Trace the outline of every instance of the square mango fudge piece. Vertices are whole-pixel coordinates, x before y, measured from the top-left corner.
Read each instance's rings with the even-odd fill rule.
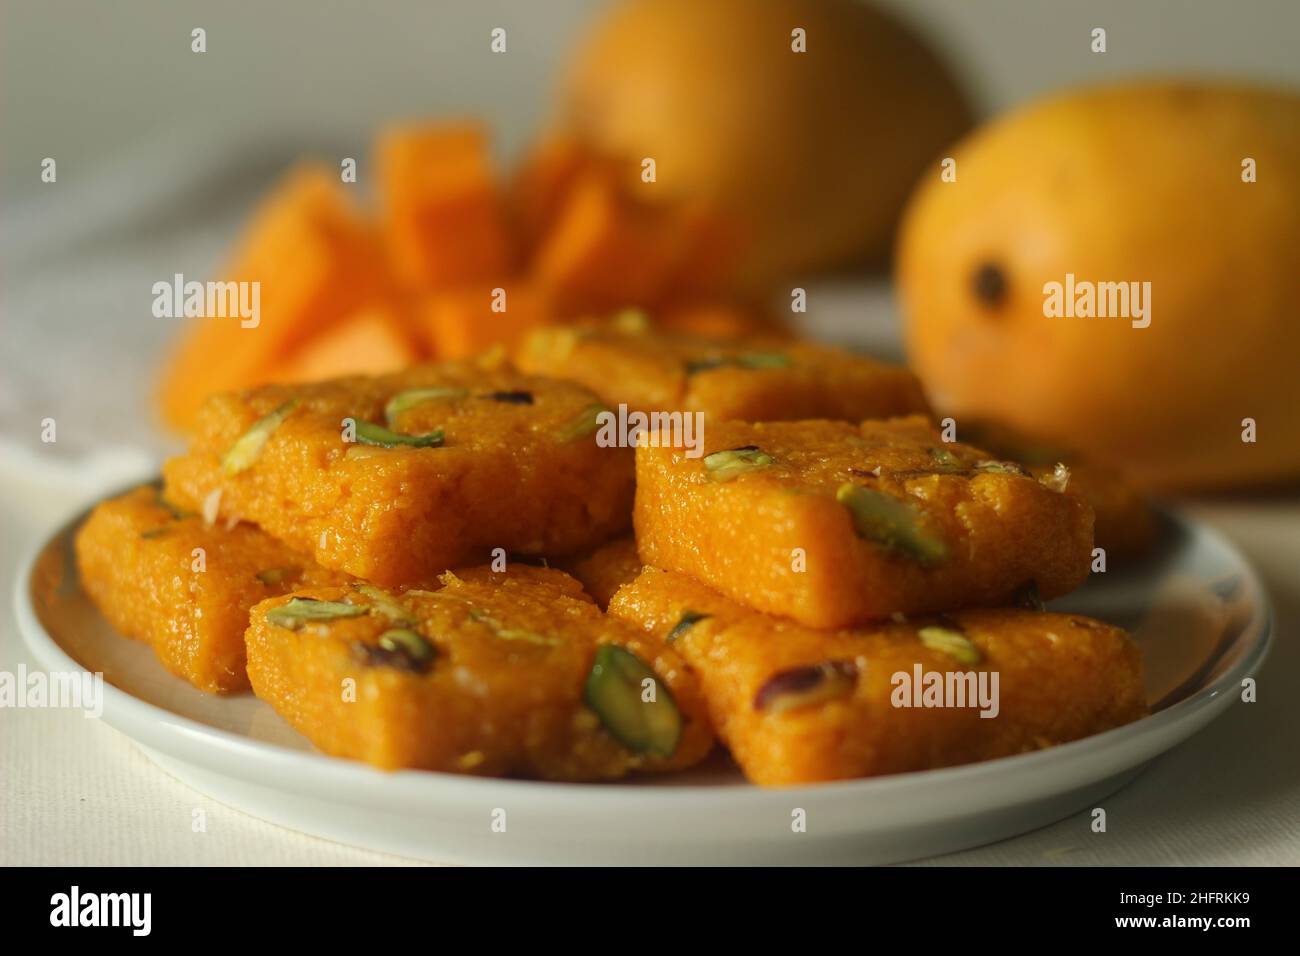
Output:
[[[759,785],[780,786],[928,769],[1002,757],[1082,738],[1134,721],[1146,713],[1140,651],[1124,631],[1084,617],[1016,609],[968,610],[933,619],[848,630],[816,630],[746,609],[685,576],[649,568],[632,584],[618,591],[609,611],[668,641],[698,676],[715,730],[749,780]]]
[[[617,590],[622,586],[636,579],[643,567],[637,549],[635,538],[631,535],[626,535],[603,545],[588,554],[561,563],[560,568],[575,577],[600,607],[605,608]]]
[[[556,780],[608,780],[636,771],[680,770],[704,758],[714,742],[695,678],[676,653],[660,639],[601,613],[571,577],[555,570],[512,563],[504,574],[482,567],[445,573],[437,590],[386,591],[372,585],[307,590],[256,606],[248,632],[249,674],[256,693],[325,752],[389,769],[412,768],[486,775],[514,775]]]
[[[511,370],[470,363],[416,367],[390,376],[344,379],[307,385],[267,387],[214,397],[203,407],[192,450],[164,465],[168,494],[190,507],[215,499],[222,514],[249,518],[292,546],[313,554],[318,563],[385,586],[423,584],[451,567],[491,561],[498,548],[509,554],[554,556],[581,553],[628,528],[633,490],[632,449],[597,445],[596,396],[574,384],[524,376]]]
[[[83,589],[112,625],[124,636],[147,642],[167,669],[208,693],[248,691],[244,638],[252,605],[286,593],[294,587],[337,584],[347,580],[345,575],[324,570],[255,527],[243,523],[231,528],[207,525],[200,517],[180,513],[150,485],[99,504],[76,534],[75,549]]]
[[[1110,559],[1127,560],[1140,558],[1153,547],[1157,529],[1154,513],[1140,492],[1117,471],[1102,464],[1084,459],[1075,451],[1030,437],[999,423],[984,421],[969,422],[962,420],[958,425],[960,437],[989,451],[998,457],[1019,463],[1036,476],[1045,477],[1053,473],[1060,463],[1069,469],[1070,479],[1066,488],[1067,493],[1079,495],[1089,502],[1095,514],[1094,537],[1096,546],[1103,548]]]
[[[1063,595],[1083,582],[1090,570],[1093,516],[1085,500],[1056,490],[1069,480],[1064,471],[1042,482],[1015,464],[996,461],[974,447],[946,442],[922,416],[855,424],[823,421],[759,423],[715,422],[704,430],[703,457],[690,458],[678,447],[653,447],[658,432],[643,433],[637,452],[635,525],[640,554],[647,565],[688,574],[751,607],[817,627],[842,627],[890,617],[1010,603],[1018,591],[1033,584],[1045,599]]]
[[[634,411],[700,411],[712,420],[785,421],[808,419],[859,420],[929,412],[920,383],[909,370],[826,346],[761,335],[727,340],[651,331],[628,321],[604,327],[559,327],[535,330],[516,351],[516,362],[522,370],[568,379],[589,387],[611,406],[625,404]]]

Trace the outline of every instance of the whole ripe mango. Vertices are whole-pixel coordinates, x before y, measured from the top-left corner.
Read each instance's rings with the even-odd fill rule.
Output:
[[[1069,92],[1036,102],[976,132],[953,151],[955,181],[946,181],[938,165],[908,205],[899,239],[897,274],[908,352],[939,410],[961,416],[995,418],[1111,462],[1148,489],[1203,489],[1277,482],[1300,475],[1300,334],[1295,330],[1300,293],[1300,94],[1194,81],[1162,81]],[[1128,317],[1048,316],[1045,306],[1056,282],[1067,292],[1071,280],[1081,307],[1088,283],[1139,283],[1128,291],[1150,290],[1144,319],[1130,301]],[[1121,289],[1112,286],[1097,299],[1122,307]],[[1247,417],[1256,423],[1256,442],[1242,441]]]
[[[748,243],[735,272],[740,285],[766,286],[787,276],[887,258],[904,200],[927,164],[970,127],[970,109],[950,72],[929,46],[892,17],[859,0],[630,0],[615,4],[575,53],[562,90],[559,127],[601,154],[656,161],[655,183],[642,187],[659,197],[705,203],[732,217]]]

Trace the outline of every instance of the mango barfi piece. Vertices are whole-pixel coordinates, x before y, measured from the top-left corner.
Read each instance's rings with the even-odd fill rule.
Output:
[[[1141,652],[1124,631],[1084,617],[1016,609],[967,610],[932,619],[837,630],[812,629],[750,610],[685,576],[650,568],[613,598],[609,612],[670,643],[698,676],[715,730],[751,783],[780,786],[930,769],[1008,756],[1082,738],[1134,721],[1146,713]]]
[[[208,693],[230,693],[248,690],[244,638],[252,605],[298,587],[337,584],[347,580],[346,576],[323,569],[251,525],[208,525],[201,517],[179,511],[152,486],[144,486],[99,504],[75,535],[75,551],[83,589],[115,629],[124,636],[149,643],[166,669]]]
[[[395,375],[288,386],[272,386],[214,397],[204,407],[191,450],[163,467],[169,496],[191,507],[215,497],[220,515],[246,517],[322,564],[383,585],[423,584],[451,567],[490,562],[497,553],[556,556],[581,553],[627,529],[631,518],[633,450],[597,444],[596,396],[574,384],[533,377],[481,362],[419,366]]]
[[[1066,493],[1079,495],[1089,502],[1095,514],[1094,534],[1095,544],[1106,551],[1108,558],[1124,561],[1139,558],[1150,551],[1154,543],[1157,529],[1154,513],[1142,494],[1116,470],[1085,458],[1076,451],[1036,439],[1002,424],[988,421],[968,422],[964,420],[958,424],[960,436],[965,440],[988,450],[997,457],[1017,462],[1037,476],[1046,477],[1060,464],[1067,465],[1070,475]]]
[[[378,233],[351,204],[336,174],[318,166],[305,166],[290,173],[262,203],[220,279],[246,285],[251,305],[252,288],[258,289],[258,316],[251,318],[209,316],[186,318],[186,329],[164,367],[159,396],[164,420],[181,431],[190,429],[204,400],[213,392],[243,388],[276,380],[286,361],[307,342],[359,310],[390,295]]]
[[[608,780],[636,771],[678,771],[704,758],[713,740],[696,680],[677,654],[660,639],[604,615],[582,592],[580,583],[559,571],[512,563],[505,574],[481,567],[445,573],[433,590],[384,591],[373,586],[305,590],[257,605],[247,635],[249,672],[255,692],[323,751],[390,769],[407,768],[556,780]]]
[[[929,411],[919,380],[909,370],[825,346],[764,335],[727,339],[665,333],[616,321],[603,327],[556,327],[537,330],[526,339],[514,356],[520,369],[576,381],[592,389],[610,406],[625,404],[634,411],[699,411],[712,420],[783,421],[818,418],[855,421]]]
[[[1040,481],[1014,463],[997,461],[973,446],[947,442],[921,415],[859,424],[823,421],[751,423],[713,421],[705,431],[701,457],[690,457],[654,432],[643,433],[637,451],[635,527],[641,557],[648,565],[689,574],[748,606],[817,627],[845,627],[900,614],[927,614],[965,607],[1006,604],[1021,587],[1033,583],[1044,598],[1058,597],[1080,585],[1090,572],[1093,512],[1084,499],[1063,493],[1068,471]]]
[[[487,134],[477,123],[396,127],[381,134],[377,145],[383,228],[394,270],[405,283],[422,288],[438,288],[506,274],[513,263],[503,198],[491,160]]]
[[[589,553],[562,563],[561,568],[579,581],[587,592],[601,608],[607,607],[610,600],[620,587],[636,579],[643,567],[637,549],[635,538],[630,534],[609,542]]]
[[[653,317],[653,326],[664,333],[713,340],[741,339],[757,335],[764,335],[776,338],[785,334],[778,317],[761,305],[730,297],[726,300],[690,297],[664,304]]]

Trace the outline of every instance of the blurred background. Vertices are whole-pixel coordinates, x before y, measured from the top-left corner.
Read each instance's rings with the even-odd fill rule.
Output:
[[[605,0],[383,0],[373,3],[343,0],[192,2],[188,0],[132,0],[111,4],[69,0],[5,0],[0,28],[0,106],[4,119],[2,179],[7,202],[34,197],[42,186],[32,171],[46,155],[77,157],[74,168],[100,170],[144,147],[164,148],[190,138],[233,143],[311,135],[364,147],[381,121],[447,113],[482,115],[492,124],[507,155],[517,151],[545,122],[558,69],[592,16],[610,4]],[[949,57],[983,113],[990,114],[1063,86],[1128,74],[1197,71],[1300,83],[1295,44],[1300,28],[1300,6],[1291,0],[1094,0],[1086,4],[1061,0],[877,0],[916,26]],[[208,29],[209,51],[201,62],[190,59],[189,30],[199,24]],[[497,25],[509,29],[509,55],[495,56],[488,50],[488,31]],[[1110,31],[1106,56],[1090,54],[1087,31],[1100,24]]]
[[[152,283],[177,273],[201,280],[216,277],[265,193],[303,156],[358,159],[358,197],[374,193],[374,137],[390,122],[471,117],[482,122],[501,170],[513,170],[585,95],[602,95],[609,62],[635,61],[646,27],[591,54],[587,38],[604,0],[465,0],[358,2],[332,0],[208,3],[148,0],[114,3],[4,0],[0,7],[0,202],[1,439],[8,459],[27,468],[91,466],[102,477],[146,467],[177,440],[158,425],[156,385],[184,323],[152,316]],[[807,42],[815,54],[834,36],[840,65],[802,91],[825,108],[824,127],[850,139],[861,125],[854,110],[912,113],[862,138],[864,156],[890,156],[935,143],[1048,92],[1139,75],[1184,74],[1246,78],[1293,90],[1300,84],[1300,5],[1291,0],[1104,0],[1087,4],[1006,0],[879,0],[875,5],[901,22],[902,36],[868,25],[868,43],[859,50],[832,17]],[[896,295],[881,259],[896,213],[871,211],[869,197],[860,215],[890,221],[869,240],[827,238],[828,249],[799,257],[823,237],[815,231],[750,264],[746,293],[761,295],[802,283],[814,290],[799,326],[813,335],[901,356]],[[682,71],[675,96],[724,103],[762,72],[744,73],[733,59],[702,65],[684,40],[679,61],[646,55],[665,77]],[[864,158],[863,196],[906,195],[917,173]],[[633,109],[620,127],[617,97],[578,122],[613,143],[641,120]],[[807,168],[809,194],[843,205],[838,182]],[[769,5],[755,0],[730,30],[743,35]],[[680,12],[666,15],[659,40],[692,29]],[[59,421],[57,445],[42,443],[40,423],[48,416]],[[559,96],[562,78],[585,69],[578,91]],[[1106,53],[1091,52],[1090,30],[1107,29]],[[506,29],[507,52],[490,51],[490,30]],[[814,151],[834,154],[842,141],[829,132]],[[57,159],[57,182],[41,181],[45,157]],[[193,28],[206,30],[206,53],[191,52]],[[899,103],[929,82],[940,84],[915,102]],[[744,181],[752,168],[710,174]],[[646,107],[672,117],[672,103]],[[796,149],[786,162],[805,163]]]

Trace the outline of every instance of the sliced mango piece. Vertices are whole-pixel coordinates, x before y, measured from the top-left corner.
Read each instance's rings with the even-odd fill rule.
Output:
[[[278,379],[287,382],[316,381],[352,374],[382,374],[400,370],[421,360],[425,355],[412,335],[390,309],[375,307],[357,312],[342,324],[326,331],[308,343],[284,365]]]
[[[384,234],[395,273],[404,283],[421,288],[439,288],[508,273],[512,257],[503,201],[492,164],[486,132],[475,123],[455,125],[418,125],[391,129],[380,136],[377,147]]]
[[[553,295],[562,315],[575,315],[586,311],[605,312],[626,306],[648,306],[662,298],[668,280],[687,248],[687,232],[671,210],[631,200],[605,176],[592,175],[575,185],[558,219],[538,251],[530,269],[534,280]]]
[[[159,396],[163,416],[168,423],[183,430],[191,426],[204,399],[214,392],[245,388],[280,377],[283,360],[304,342],[339,322],[364,303],[386,294],[382,253],[376,234],[352,207],[337,176],[322,167],[306,166],[291,172],[264,201],[251,222],[229,266],[219,273],[223,281],[259,282],[259,314],[256,326],[244,327],[238,317],[201,317],[185,319],[186,328],[166,365]]]
[[[426,347],[440,358],[457,359],[470,357],[498,344],[512,348],[526,335],[534,329],[555,323],[556,319],[548,294],[533,285],[518,281],[495,283],[489,280],[430,295],[419,312],[418,322]]]

